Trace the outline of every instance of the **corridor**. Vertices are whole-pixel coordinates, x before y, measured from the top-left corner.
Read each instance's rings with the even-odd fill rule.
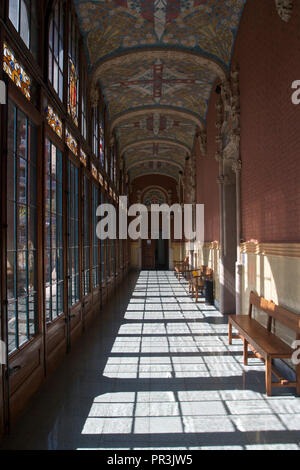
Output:
[[[233,346],[228,346],[226,318],[213,307],[205,305],[203,301],[196,305],[187,293],[186,282],[177,280],[172,272],[144,271],[138,274],[133,273],[120,285],[90,328],[44,385],[11,433],[1,444],[1,449],[127,449],[187,449],[299,449],[300,437],[300,401],[294,396],[294,390],[276,390],[276,396],[267,399],[264,388],[264,367],[259,361],[251,359],[248,368],[242,365],[242,343],[235,340]]]

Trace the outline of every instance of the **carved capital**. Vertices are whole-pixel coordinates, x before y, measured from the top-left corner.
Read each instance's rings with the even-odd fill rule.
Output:
[[[200,149],[202,155],[205,156],[206,156],[207,152],[207,135],[206,130],[203,130],[197,133],[197,137],[199,141]]]
[[[275,3],[277,11],[280,17],[284,22],[288,23],[291,18],[293,11],[293,0],[275,0]]]
[[[216,154],[215,158],[217,162],[221,162],[223,159],[223,152],[219,151],[217,151]]]
[[[241,172],[242,168],[242,161],[239,159],[235,161],[232,166],[232,170],[236,173]]]

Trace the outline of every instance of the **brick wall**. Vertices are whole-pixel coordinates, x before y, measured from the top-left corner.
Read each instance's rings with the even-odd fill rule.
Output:
[[[137,191],[141,191],[144,192],[146,188],[154,187],[158,186],[164,190],[166,195],[170,189],[172,192],[172,203],[178,203],[179,201],[177,191],[177,184],[174,179],[167,176],[155,174],[156,175],[145,175],[135,179],[132,186],[132,192],[130,196],[130,203],[137,203]]]
[[[288,24],[283,22],[277,14],[274,0],[248,0],[243,15],[233,55],[233,62],[240,65],[241,115],[241,155],[243,163],[242,176],[242,197],[243,239],[248,240],[253,239],[262,242],[300,242],[300,106],[293,105],[291,101],[291,85],[294,80],[300,80],[300,63],[299,59],[300,45],[300,3],[295,1],[293,16]]]

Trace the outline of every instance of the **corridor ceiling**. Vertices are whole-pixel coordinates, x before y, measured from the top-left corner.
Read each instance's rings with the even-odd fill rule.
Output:
[[[191,154],[196,131],[205,129],[208,104],[213,85],[217,77],[225,78],[229,68],[233,47],[241,16],[246,0],[97,0],[91,1],[75,0],[81,31],[83,35],[89,63],[91,89],[100,81],[108,111],[111,133],[115,131],[121,154],[124,158],[131,180],[145,174],[165,174],[178,180],[179,172],[184,170],[187,155]]]

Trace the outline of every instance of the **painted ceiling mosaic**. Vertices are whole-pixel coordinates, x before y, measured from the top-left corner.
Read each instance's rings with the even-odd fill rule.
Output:
[[[169,115],[155,113],[153,114],[145,114],[143,117],[130,119],[119,124],[117,128],[117,135],[121,152],[128,146],[151,139],[155,140],[162,139],[170,140],[187,146],[191,152],[196,128],[195,123],[187,120],[177,119]]]
[[[154,143],[152,144],[144,145],[140,147],[130,149],[126,153],[126,167],[129,169],[143,162],[157,161],[164,162],[170,162],[177,167],[182,170],[184,169],[186,154],[184,150],[173,145]]]
[[[159,174],[163,175],[168,176],[178,181],[179,177],[179,172],[178,168],[171,163],[156,161],[152,161],[154,162],[141,163],[129,170],[130,181],[132,181],[138,177],[145,175],[152,175]]]
[[[158,52],[149,52],[130,54],[104,63],[98,70],[99,78],[109,110],[110,118],[113,119],[119,114],[130,111],[134,108],[160,106],[170,106],[174,108],[186,110],[205,120],[212,84],[218,76],[218,67],[208,69],[203,66],[201,59],[189,54],[162,51]]]
[[[184,167],[186,154],[191,152],[195,133],[197,127],[205,127],[208,105],[213,85],[218,77],[222,79],[226,76],[230,65],[231,56],[245,0],[74,0],[88,57],[91,89],[100,83],[106,104],[110,123],[117,123],[114,127],[119,145],[130,165],[135,164],[130,171],[131,178],[150,170],[154,172],[164,171],[178,172],[178,168],[171,164],[174,158],[174,147],[168,152],[161,149],[170,142],[182,144],[182,148],[176,147],[176,157]],[[152,157],[154,167],[144,167]],[[157,166],[158,157],[162,159],[162,166]],[[170,168],[165,166],[166,160],[170,160]],[[133,143],[135,148],[131,149]]]
[[[75,0],[78,15],[88,54],[90,66],[94,67],[100,60],[115,53],[134,48],[139,48],[147,46],[179,47],[183,49],[195,50],[218,60],[228,66],[235,37],[245,0],[89,0]]]

